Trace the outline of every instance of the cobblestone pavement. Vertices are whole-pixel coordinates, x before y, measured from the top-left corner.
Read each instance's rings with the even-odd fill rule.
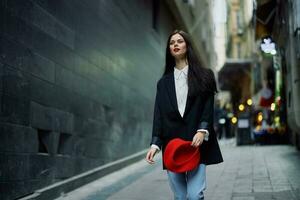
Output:
[[[296,151],[294,147],[286,145],[268,146],[240,146],[236,147],[233,140],[222,140],[220,144],[225,163],[207,166],[207,188],[205,192],[205,200],[300,200],[300,152]],[[121,200],[169,200],[173,199],[167,180],[166,172],[161,169],[161,159],[160,156],[156,158],[157,162],[154,166],[150,166],[143,160],[132,165],[89,184],[59,198],[59,200]]]

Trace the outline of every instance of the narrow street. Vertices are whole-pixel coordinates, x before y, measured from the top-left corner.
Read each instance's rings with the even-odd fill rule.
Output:
[[[207,167],[207,189],[205,192],[205,200],[211,200],[282,200],[296,200],[300,199],[300,155],[293,146],[284,145],[268,146],[235,146],[235,140],[222,140],[220,142],[225,162],[218,165],[212,165]],[[119,171],[104,177],[59,198],[56,200],[102,200],[106,199],[111,200],[149,200],[156,199],[161,200],[172,199],[172,194],[170,190],[165,172],[161,170],[161,162],[157,162],[154,166],[150,166],[143,160]],[[160,156],[155,159],[160,161]]]
[[[204,193],[205,200],[300,200],[300,0],[137,0],[133,1],[111,0],[72,1],[28,0],[0,0],[0,200],[173,200],[173,193],[169,186],[167,171],[162,170],[161,151],[154,159],[156,163],[151,166],[153,155],[159,150],[163,150],[173,171],[183,172],[192,169],[202,158],[202,163],[221,163],[191,173],[169,175],[175,188],[174,193],[185,198],[185,186],[189,185],[189,198],[203,199],[203,177],[208,181]],[[183,145],[184,141],[175,140],[175,146],[169,145],[173,138],[192,141],[192,146],[198,146],[204,139],[208,143],[189,158],[190,149]],[[171,146],[173,152],[165,151],[167,145]],[[220,152],[215,137],[219,139]]]

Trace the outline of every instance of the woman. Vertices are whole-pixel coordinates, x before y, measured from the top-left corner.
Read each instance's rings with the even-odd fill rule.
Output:
[[[188,34],[182,31],[175,31],[168,37],[166,52],[165,71],[162,77],[157,84],[157,90],[154,111],[153,128],[151,146],[146,156],[146,161],[151,164],[155,164],[153,157],[162,149],[163,153],[169,141],[175,138],[180,138],[184,140],[191,141],[192,146],[200,149],[201,155],[201,160],[199,166],[192,170],[182,173],[177,173],[167,170],[167,173],[170,186],[176,200],[197,200],[204,199],[203,191],[206,189],[206,176],[205,171],[206,165],[221,163],[223,160],[215,134],[213,127],[214,94],[217,92],[214,75],[212,71],[201,66],[201,65],[196,57],[191,45],[191,41]],[[164,163],[162,169],[166,169]]]

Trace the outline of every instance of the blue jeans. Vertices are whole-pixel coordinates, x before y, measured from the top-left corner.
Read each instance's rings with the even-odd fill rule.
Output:
[[[181,173],[175,173],[168,170],[167,171],[169,183],[172,191],[173,191],[174,195],[174,200],[203,200],[204,196],[203,192],[206,188],[206,165],[202,164],[201,163],[198,167],[193,170],[187,172]]]

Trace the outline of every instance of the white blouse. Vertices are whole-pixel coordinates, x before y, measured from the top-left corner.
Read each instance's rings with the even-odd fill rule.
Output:
[[[180,70],[176,68],[174,68],[174,72],[175,88],[177,101],[178,109],[180,113],[181,116],[183,117],[185,109],[187,99],[188,89],[187,77],[188,73],[188,65],[182,69]]]

